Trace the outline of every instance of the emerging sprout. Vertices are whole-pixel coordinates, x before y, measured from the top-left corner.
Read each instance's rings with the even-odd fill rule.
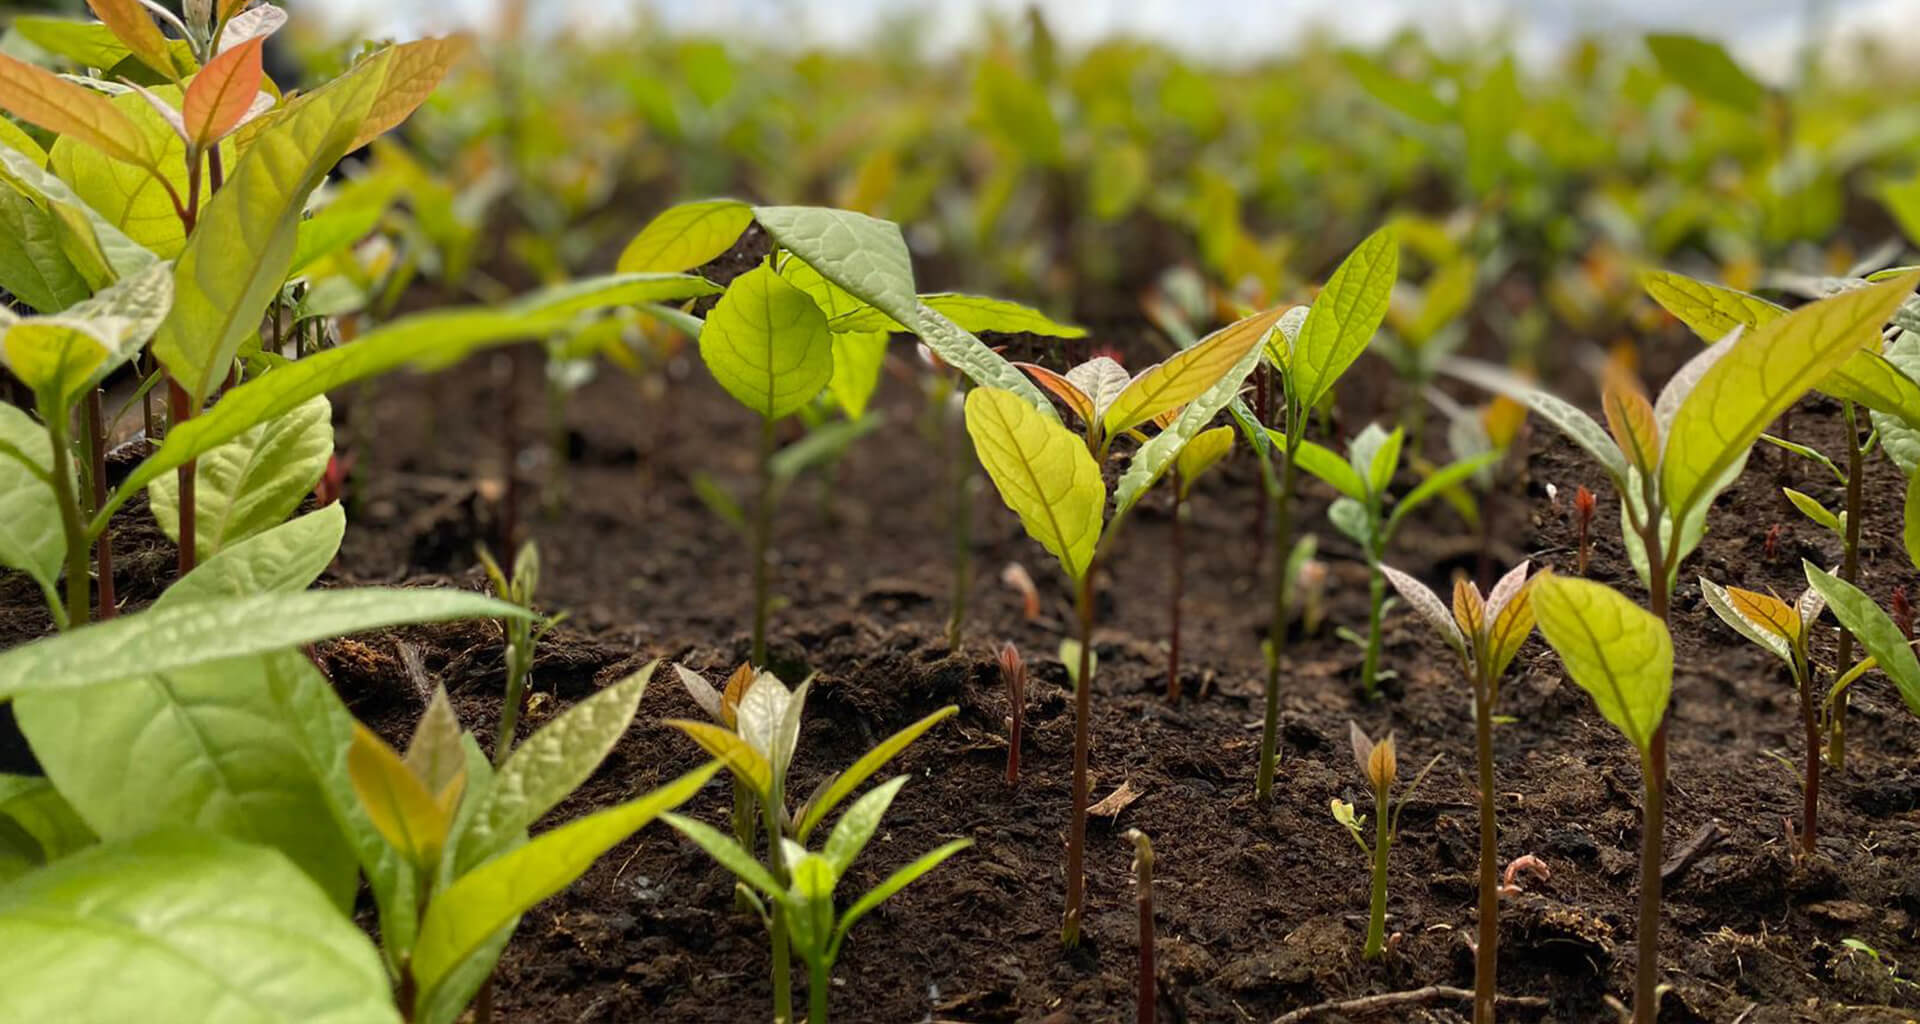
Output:
[[[1576,574],[1584,578],[1587,574],[1590,557],[1590,528],[1595,512],[1596,500],[1592,491],[1583,484],[1578,486],[1573,501],[1573,512],[1577,537]]]
[[[537,622],[524,618],[501,621],[500,628],[505,639],[506,685],[493,756],[496,766],[503,762],[511,750],[519,716],[525,701],[538,639],[566,618],[564,612]],[[539,558],[536,546],[530,541],[521,547],[509,577],[485,548],[479,549],[478,555],[497,597],[532,612],[539,579]]]
[[[1018,783],[1028,673],[1027,668],[1017,649],[1010,641],[1001,647],[998,657],[999,675],[1008,700],[1009,710],[1007,721],[1009,746],[1006,771],[1007,781],[1010,787]]]
[[[1154,851],[1149,837],[1137,828],[1130,828],[1123,836],[1134,845],[1135,853],[1132,867],[1136,882],[1139,931],[1138,983],[1136,1020],[1142,1024],[1153,1024],[1157,1017],[1156,974],[1154,941],[1155,935],[1153,896]]]
[[[1389,851],[1396,837],[1400,813],[1442,755],[1437,755],[1419,772],[1396,800],[1391,799],[1392,789],[1398,777],[1396,741],[1391,733],[1376,744],[1356,723],[1350,723],[1350,738],[1355,759],[1372,792],[1375,810],[1375,836],[1370,845],[1364,831],[1366,817],[1356,814],[1352,805],[1336,798],[1330,802],[1333,818],[1348,830],[1362,850],[1370,857],[1372,874],[1368,930],[1362,955],[1369,960],[1383,956],[1386,948],[1385,924]]]

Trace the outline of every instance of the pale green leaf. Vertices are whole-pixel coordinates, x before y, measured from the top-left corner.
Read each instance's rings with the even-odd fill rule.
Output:
[[[941,360],[963,373],[977,385],[1010,391],[1029,403],[1047,419],[1057,421],[1058,415],[1044,393],[1021,371],[986,345],[978,338],[930,306],[921,305],[917,335]]]
[[[1920,661],[1896,624],[1868,595],[1852,584],[1821,570],[1811,563],[1803,562],[1803,571],[1810,585],[1821,594],[1837,620],[1855,638],[1895,685],[1911,713],[1920,716]]]
[[[969,332],[1020,333],[1068,339],[1086,337],[1085,328],[1056,322],[1037,310],[1012,301],[982,296],[957,293],[932,293],[919,296],[920,301]],[[837,332],[884,331],[897,332],[907,330],[874,306],[863,306],[853,310],[835,314],[830,320],[830,328]]]
[[[332,408],[325,396],[315,397],[283,415],[249,429],[239,437],[200,456],[195,468],[196,550],[203,558],[282,523],[318,483],[333,452]],[[177,542],[179,531],[178,475],[168,473],[149,484],[150,506],[164,533]]]
[[[197,564],[194,569],[165,590],[153,607],[220,598],[239,598],[254,594],[299,592],[310,586],[326,571],[339,551],[346,523],[343,505],[335,502],[228,546]]]
[[[1016,394],[991,387],[978,387],[968,394],[964,419],[978,456],[1006,506],[1019,516],[1028,533],[1058,559],[1069,576],[1077,581],[1088,571],[1102,530],[1106,490],[1099,467],[1081,439],[1055,421],[1047,418]],[[1175,452],[1166,453],[1169,463]]]
[[[156,255],[130,238],[79,197],[64,181],[44,168],[41,163],[9,147],[0,147],[0,174],[25,194],[42,199],[53,218],[63,251],[79,273],[97,288],[119,278],[129,276],[155,263]]]
[[[39,853],[35,864],[58,860],[98,842],[98,838],[48,779],[43,776],[0,775],[0,818],[15,825],[32,840]]]
[[[1279,330],[1271,326],[1254,330],[1269,314],[1257,314],[1221,330],[1217,335],[1229,335],[1244,331],[1257,334],[1256,340],[1226,372],[1215,379],[1207,389],[1184,406],[1174,420],[1134,453],[1116,488],[1115,517],[1123,516],[1173,464],[1181,451],[1223,410],[1235,401],[1246,379],[1259,364],[1265,350],[1262,340]]]
[[[843,875],[872,838],[895,797],[908,780],[907,776],[900,776],[879,785],[854,802],[835,825],[822,851],[822,856],[832,866],[834,877]]]
[[[1181,497],[1186,497],[1196,479],[1231,453],[1235,437],[1235,429],[1229,426],[1222,426],[1203,431],[1194,437],[1180,452],[1175,460],[1175,470],[1178,476]]]
[[[854,421],[862,418],[877,387],[887,352],[889,338],[886,332],[836,333],[832,337],[833,370],[828,387],[845,415]]]
[[[120,1024],[135,1020],[164,1024],[263,1024],[300,1021],[304,1024],[384,1024],[402,1019],[392,1003],[390,980],[369,937],[277,851],[183,828],[169,828],[134,839],[84,850],[0,889],[0,941],[10,954],[0,962],[0,1019],[71,1024]]]
[[[430,999],[435,988],[488,937],[526,911],[571,884],[605,852],[656,818],[693,797],[721,767],[710,762],[639,798],[575,820],[550,831],[460,877],[430,902],[414,946],[411,969],[423,1002]]]
[[[1290,447],[1296,467],[1333,487],[1338,493],[1355,501],[1364,502],[1368,497],[1367,485],[1358,472],[1334,451],[1310,441],[1299,440]],[[1270,428],[1267,432],[1278,448],[1289,450],[1287,436]]]
[[[1591,696],[1603,717],[1620,730],[1644,756],[1666,712],[1672,683],[1673,647],[1666,626],[1657,618],[1604,584],[1542,573],[1532,585],[1532,604],[1541,634],[1561,658],[1570,678]]]
[[[821,207],[767,206],[753,208],[753,216],[780,247],[785,249],[840,287],[916,333],[921,326],[910,256],[897,224],[855,212]]]
[[[49,168],[67,182],[79,198],[133,240],[163,258],[172,259],[180,253],[187,234],[166,188],[170,185],[184,203],[189,187],[186,166],[186,144],[171,124],[146,98],[129,93],[110,101],[141,136],[147,149],[155,155],[159,176],[147,166],[116,158],[76,138],[62,136],[49,149]],[[184,98],[180,87],[163,84],[148,90],[160,102],[177,111]],[[231,161],[235,155],[232,146],[222,146],[222,156]]]
[[[1902,532],[1903,544],[1910,561],[1916,568],[1920,568],[1920,471],[1909,474],[1903,506],[1903,525]]]
[[[823,792],[810,801],[794,833],[803,843],[834,808],[888,762],[932,727],[957,713],[958,707],[950,705],[937,710],[893,734],[875,746],[844,771],[838,774]]]
[[[52,485],[52,446],[47,431],[17,406],[0,403],[0,565],[26,572],[53,602],[66,550],[57,494]]]
[[[52,215],[22,193],[0,184],[0,286],[33,309],[43,313],[57,312],[83,299],[89,294],[88,284],[61,249],[58,226]]]
[[[587,278],[549,288],[526,297],[515,304],[516,310],[524,315],[560,315],[625,306],[674,301],[720,294],[722,288],[701,277],[681,273],[624,272]]]
[[[1791,488],[1782,488],[1783,492],[1793,506],[1816,524],[1838,535],[1845,533],[1840,519],[1809,495]]]
[[[740,403],[765,418],[778,419],[801,409],[827,386],[833,374],[832,336],[823,315],[810,297],[764,265],[734,280],[708,316],[699,339],[700,355],[717,381]]]
[[[1656,33],[1645,36],[1645,43],[1663,72],[1700,99],[1720,104],[1746,115],[1759,115],[1767,95],[1767,89],[1740,67],[1720,44],[1694,36],[1679,34]]]
[[[1310,308],[1292,352],[1291,376],[1300,409],[1313,409],[1364,351],[1384,318],[1398,271],[1398,242],[1392,225],[1379,230],[1362,242],[1336,270]]]
[[[667,823],[692,841],[723,867],[740,879],[770,897],[777,899],[784,895],[785,889],[753,856],[732,838],[701,822],[676,814],[669,813],[661,816]]]
[[[622,273],[651,271],[676,272],[688,270],[707,263],[728,251],[754,219],[754,210],[747,204],[730,198],[680,203],[660,213],[635,236],[620,255],[615,269]]]
[[[1743,292],[1669,272],[1655,270],[1644,273],[1640,282],[1648,295],[1707,342],[1717,342],[1735,328],[1753,329],[1786,314],[1787,310],[1771,302]]]
[[[1453,359],[1443,364],[1444,373],[1520,403],[1558,429],[1570,440],[1596,459],[1617,485],[1627,478],[1629,466],[1626,457],[1601,425],[1578,408],[1498,367],[1469,360]]]

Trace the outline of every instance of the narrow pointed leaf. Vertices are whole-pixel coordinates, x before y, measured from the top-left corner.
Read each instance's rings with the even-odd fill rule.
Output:
[[[825,791],[811,800],[794,833],[803,842],[835,807],[915,740],[938,723],[958,713],[958,707],[950,705],[939,709],[893,734],[865,754],[846,770],[837,775]]]
[[[925,875],[946,860],[973,845],[971,840],[962,839],[946,843],[896,871],[863,895],[844,913],[835,932],[834,943],[835,950],[854,924],[917,879]]]
[[[1100,470],[1082,440],[1054,420],[1049,420],[1014,393],[980,386],[969,393],[965,403],[965,421],[977,454],[1007,507],[1018,515],[1029,534],[1055,556],[1070,577],[1079,581],[1088,570],[1102,529],[1106,491]]]
[[[0,53],[0,108],[49,132],[84,143],[120,161],[140,167],[153,167],[153,157],[146,139],[132,121],[105,96],[12,57]]]
[[[879,785],[856,801],[835,825],[822,851],[823,856],[832,866],[835,877],[843,875],[871,839],[895,797],[908,780],[906,776],[900,776]]]
[[[1651,473],[1657,467],[1661,449],[1659,433],[1652,405],[1629,371],[1616,362],[1609,362],[1603,378],[1603,409],[1610,433],[1620,449],[1643,474]]]
[[[1227,372],[1218,378],[1201,394],[1183,407],[1172,421],[1133,455],[1116,488],[1115,517],[1123,516],[1145,494],[1172,465],[1183,449],[1222,411],[1234,403],[1247,378],[1259,364],[1265,347],[1257,340]],[[1218,333],[1227,334],[1239,329],[1252,330],[1244,319]],[[1268,327],[1267,335],[1278,329]]]
[[[26,572],[48,596],[54,594],[66,551],[57,494],[52,485],[52,445],[46,430],[16,406],[0,403],[0,565]]]
[[[363,726],[356,728],[348,759],[349,772],[356,794],[378,832],[407,860],[423,869],[436,864],[451,824],[451,815],[396,751]]]
[[[1380,569],[1388,581],[1415,612],[1450,647],[1457,653],[1466,655],[1466,640],[1447,607],[1434,592],[1416,578],[1391,566],[1381,565]]]
[[[1109,438],[1150,421],[1164,412],[1184,406],[1204,393],[1231,371],[1249,351],[1255,350],[1265,334],[1249,326],[1236,330],[1223,331],[1149,368],[1133,379],[1104,411],[1104,431]]]
[[[1753,329],[1787,314],[1786,309],[1756,296],[1667,271],[1650,271],[1643,275],[1641,283],[1648,295],[1707,342],[1717,342],[1735,328]]]
[[[747,851],[732,838],[698,821],[676,814],[670,813],[661,816],[667,823],[692,841],[723,867],[740,879],[770,898],[778,899],[785,895],[785,888]]]
[[[1029,403],[1046,418],[1057,421],[1057,414],[1043,392],[1023,373],[976,337],[933,308],[922,305],[919,310],[917,336],[942,360],[960,371],[977,385],[1010,391]]]
[[[207,64],[193,79],[187,88],[181,110],[181,116],[188,139],[196,147],[205,148],[227,135],[248,111],[260,89],[263,76],[262,58],[264,38],[256,38],[222,53]]]
[[[1829,608],[1842,626],[1855,637],[1897,688],[1910,712],[1920,716],[1920,661],[1891,617],[1859,588],[1809,563],[1803,563],[1804,573],[1811,586],[1823,595]]]
[[[1699,580],[1703,596],[1713,612],[1724,622],[1742,636],[1784,661],[1792,663],[1798,618],[1791,608],[1767,596],[1723,587],[1703,577]],[[1791,633],[1783,629],[1787,622],[1787,616],[1791,616],[1796,627]]]
[[[325,397],[316,397],[287,413],[251,429],[239,437],[204,454],[195,466],[196,542],[198,553],[209,556],[285,521],[318,483],[333,452],[332,406]],[[149,486],[152,512],[168,537],[178,542],[180,508],[177,476],[165,474]]]
[[[1029,363],[1014,364],[1032,376],[1047,391],[1060,399],[1083,425],[1097,422],[1093,399],[1068,377],[1040,365]]]
[[[1628,459],[1602,427],[1580,409],[1532,385],[1500,367],[1468,360],[1452,359],[1443,364],[1444,373],[1520,403],[1555,427],[1571,441],[1596,459],[1617,485],[1627,479]]]
[[[193,570],[164,591],[153,607],[220,598],[236,598],[272,592],[290,593],[304,590],[325,573],[339,551],[346,523],[343,504],[336,502],[228,546],[197,564]]]
[[[176,73],[167,41],[145,8],[136,0],[88,0],[88,6],[140,62],[164,77],[173,78]]]
[[[1385,317],[1398,271],[1399,245],[1394,229],[1390,226],[1374,233],[1361,243],[1336,270],[1310,308],[1292,352],[1292,377],[1301,409],[1312,409],[1364,351]]]
[[[390,47],[390,57],[375,57],[386,62],[381,83],[370,107],[359,113],[343,112],[342,116],[353,117],[358,126],[346,147],[347,151],[359,149],[402,123],[430,96],[453,65],[470,47],[471,39],[463,34],[444,37],[422,39]]]
[[[681,731],[722,764],[739,780],[746,785],[758,796],[764,797],[770,790],[774,771],[768,760],[737,734],[719,725],[688,720],[668,719],[663,723]]]
[[[1231,453],[1236,435],[1233,427],[1223,426],[1201,431],[1176,455],[1175,466],[1178,474],[1180,491],[1183,498],[1188,494],[1195,480]]]

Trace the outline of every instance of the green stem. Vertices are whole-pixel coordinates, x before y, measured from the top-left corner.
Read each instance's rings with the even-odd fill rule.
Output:
[[[810,966],[809,997],[809,1024],[826,1024],[828,1017],[828,994],[830,982],[829,972],[823,963],[815,963]]]
[[[1659,923],[1662,882],[1661,871],[1664,819],[1664,783],[1666,775],[1667,724],[1663,722],[1656,730],[1643,763],[1644,794],[1638,919],[1636,926],[1637,956],[1633,1024],[1654,1024],[1657,1016]]]
[[[779,900],[770,900],[772,973],[775,1024],[790,1024],[793,1020],[792,1003],[789,931],[784,909]],[[788,869],[781,843],[782,835],[778,808],[784,801],[782,781],[776,779],[766,800],[762,800],[763,820],[767,835],[769,868],[777,881],[784,887],[789,883]]]
[[[1090,563],[1076,588],[1076,607],[1080,648],[1075,693],[1075,720],[1072,795],[1073,805],[1068,847],[1067,876],[1067,902],[1062,935],[1062,944],[1070,949],[1078,945],[1084,905],[1084,855],[1089,788],[1088,771],[1090,736],[1090,706],[1092,635],[1094,624],[1093,582],[1096,567]]]
[[[770,418],[763,418],[757,468],[758,474],[758,493],[752,532],[754,601],[751,661],[756,668],[765,668],[767,661],[767,631],[770,583],[769,557],[774,483],[772,461],[775,449],[775,421]]]
[[[67,410],[55,410],[47,419],[54,461],[54,483],[66,548],[66,614],[68,628],[86,625],[89,621],[91,596],[89,576],[89,545],[85,521],[80,510],[79,497],[71,435],[70,415]]]
[[[1256,783],[1256,800],[1262,803],[1270,802],[1277,758],[1280,668],[1286,644],[1288,603],[1291,581],[1286,578],[1292,543],[1291,499],[1294,486],[1294,456],[1298,424],[1290,423],[1287,435],[1289,441],[1284,452],[1278,492],[1270,496],[1273,504],[1272,569],[1272,602],[1268,644],[1265,702],[1260,758]]]
[[[1381,634],[1383,609],[1385,598],[1385,578],[1377,561],[1370,567],[1369,588],[1369,627],[1362,672],[1362,684],[1365,697],[1370,701],[1378,697],[1378,683],[1377,678],[1382,642]]]
[[[1499,877],[1494,779],[1491,698],[1494,688],[1492,680],[1478,684],[1475,700],[1475,722],[1480,821],[1478,936],[1475,961],[1474,1024],[1493,1024],[1497,985],[1497,956]]]
[[[1812,668],[1796,662],[1794,670],[1799,685],[1801,708],[1806,741],[1805,763],[1803,785],[1803,832],[1801,838],[1803,854],[1810,857],[1816,852],[1817,818],[1820,781],[1820,751],[1817,697],[1812,681]]]
[[[1854,404],[1849,401],[1843,403],[1843,411],[1848,433],[1848,475],[1846,489],[1846,512],[1847,518],[1841,578],[1851,584],[1858,579],[1861,523],[1864,517],[1863,502],[1863,452],[1859,439]],[[1846,741],[1845,720],[1849,696],[1844,690],[1833,703],[1828,746],[1829,763],[1836,772],[1844,770]],[[1852,661],[1853,637],[1849,631],[1840,630],[1835,672],[1842,672]]]
[[[1373,848],[1372,881],[1368,930],[1363,955],[1365,959],[1377,959],[1385,954],[1385,919],[1387,904],[1387,887],[1388,859],[1392,840],[1388,789],[1383,786],[1376,789],[1376,819],[1375,840]]]
[[[511,751],[531,667],[531,628],[521,621],[509,626],[509,638],[506,655],[507,681],[493,756],[493,763],[497,767],[504,763]]]

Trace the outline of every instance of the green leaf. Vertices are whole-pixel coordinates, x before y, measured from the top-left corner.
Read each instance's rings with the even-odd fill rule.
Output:
[[[970,333],[930,306],[920,306],[918,337],[943,361],[962,372],[977,385],[1010,391],[1029,403],[1046,418],[1057,421],[1058,415],[1044,393],[1021,371]]]
[[[1920,716],[1920,661],[1896,624],[1868,595],[1852,584],[1803,561],[1803,571],[1810,585],[1822,595],[1841,626],[1855,637],[1897,688],[1911,713]]]
[[[133,240],[167,260],[179,256],[187,234],[167,189],[171,187],[184,203],[189,187],[186,166],[186,143],[150,102],[138,95],[125,94],[110,101],[135,130],[154,157],[151,165],[130,162],[113,156],[69,135],[56,139],[49,151],[49,168],[67,182],[84,202]],[[162,102],[177,110],[184,96],[178,86],[164,85],[148,90]],[[231,145],[221,147],[223,157],[231,159],[236,155]]]
[[[1723,105],[1746,115],[1759,115],[1767,96],[1767,90],[1739,66],[1718,43],[1688,35],[1656,33],[1645,36],[1646,45],[1663,72],[1698,98]]]
[[[1511,161],[1511,137],[1521,106],[1515,63],[1511,56],[1504,56],[1478,80],[1466,89],[1460,104],[1460,115],[1466,140],[1466,174],[1469,185],[1476,194],[1485,195],[1499,184]]]
[[[773,899],[781,899],[785,894],[785,888],[746,850],[732,838],[701,822],[676,814],[661,815],[667,823],[692,841],[723,867],[740,879]]]
[[[268,653],[316,641],[392,625],[470,619],[531,619],[533,613],[509,604],[467,592],[427,589],[356,588],[183,603],[95,623],[0,652],[0,700],[27,693],[93,686],[151,674],[162,674],[211,662]]]
[[[61,859],[98,842],[98,838],[45,776],[0,775],[0,817],[16,826],[32,840],[39,852],[36,864]]]
[[[1369,496],[1366,483],[1352,466],[1334,451],[1310,441],[1300,440],[1292,448],[1296,467],[1323,481],[1341,494],[1358,502],[1365,502]],[[1288,448],[1287,436],[1270,428],[1267,433],[1281,449]]]
[[[1265,350],[1262,341],[1256,341],[1226,373],[1220,376],[1201,394],[1185,405],[1173,422],[1134,453],[1116,488],[1116,518],[1124,515],[1172,465],[1180,453],[1221,411],[1234,403],[1244,382],[1259,364]],[[1257,314],[1216,332],[1216,336],[1227,336],[1243,331],[1253,333],[1264,339],[1278,332],[1266,314]],[[1255,330],[1262,322],[1270,325]]]
[[[23,15],[12,19],[10,27],[23,38],[54,55],[67,58],[82,67],[110,69],[132,55],[132,50],[115,36],[106,24],[89,20],[55,16]]]
[[[526,911],[571,884],[604,853],[664,813],[689,800],[721,767],[710,762],[639,798],[564,824],[460,877],[429,904],[413,952],[411,971],[420,991],[420,1006],[432,998],[433,990],[490,936]]]
[[[1020,333],[1068,339],[1086,337],[1085,328],[1058,323],[1039,311],[1015,302],[989,297],[957,293],[932,293],[919,296],[920,301],[968,332]],[[874,331],[899,332],[907,330],[874,306],[862,307],[833,315],[829,323],[834,332],[855,332]]]
[[[175,266],[176,295],[173,310],[152,342],[153,352],[199,407],[225,376],[245,337],[256,336],[267,306],[277,296],[294,258],[301,214],[306,199],[345,154],[372,106],[391,59],[384,54],[361,62],[352,70],[309,95],[254,138],[221,188],[204,206]]]
[[[853,925],[889,898],[932,870],[947,859],[972,845],[972,840],[963,839],[946,843],[896,871],[859,898],[843,915],[837,928],[828,954],[830,959],[836,957],[841,944]]]
[[[1670,516],[1679,522],[1771,423],[1808,390],[1860,350],[1877,342],[1880,328],[1920,281],[1920,271],[1884,283],[1850,291],[1815,302],[1765,324],[1730,343],[1731,349],[1709,368],[1680,405],[1667,434],[1660,481]]]
[[[115,491],[92,525],[96,533],[106,516],[154,480],[218,446],[333,389],[407,365],[429,370],[444,367],[478,349],[542,335],[565,325],[564,318],[483,309],[455,309],[404,317],[367,333],[354,342],[311,355],[226,391],[210,410],[170,429],[158,450],[141,463]]]
[[[80,852],[0,889],[0,943],[11,952],[0,964],[0,1008],[9,1020],[94,1024],[119,1024],[131,1020],[235,1024],[282,1021],[312,1024],[376,1024],[400,1021],[378,952],[366,934],[278,852],[201,832],[171,828]]]
[[[53,449],[47,431],[17,406],[0,403],[0,565],[24,571],[38,583],[52,605],[57,606],[56,589],[66,550],[57,494],[51,482]]]
[[[1673,651],[1667,628],[1659,619],[1603,584],[1542,573],[1533,583],[1531,600],[1541,634],[1561,658],[1571,679],[1593,698],[1598,709],[1645,757],[1656,729],[1665,717],[1672,683]]]
[[[1753,329],[1787,314],[1784,308],[1753,295],[1670,272],[1654,270],[1643,273],[1641,283],[1648,295],[1707,342],[1717,342],[1737,327]]]
[[[496,773],[491,789],[483,796],[469,831],[460,838],[455,869],[457,875],[471,869],[500,845],[520,835],[586,782],[629,728],[650,679],[658,665],[657,660],[568,709],[516,747]]]
[[[908,780],[907,776],[900,776],[879,785],[856,801],[839,820],[830,834],[822,854],[832,868],[835,877],[843,875],[871,839],[895,797]]]
[[[1838,535],[1845,533],[1840,519],[1809,495],[1791,488],[1782,488],[1784,494],[1799,511],[1816,524]]]
[[[1106,490],[1099,467],[1082,440],[1056,421],[1047,419],[1019,396],[990,386],[971,390],[965,402],[965,423],[979,458],[1007,507],[1018,515],[1028,533],[1058,559],[1069,576],[1079,582],[1088,570],[1102,530]]]
[[[1482,468],[1501,460],[1502,452],[1487,452],[1479,455],[1457,461],[1437,469],[1395,503],[1386,521],[1384,533],[1390,539],[1404,517],[1429,500],[1449,489],[1463,484]]]
[[[1398,240],[1391,224],[1368,237],[1341,264],[1312,304],[1293,348],[1291,374],[1300,410],[1313,409],[1366,348],[1385,316],[1398,271]]]
[[[178,669],[80,689],[52,689],[19,695],[13,705],[21,727],[50,779],[94,832],[110,842],[178,823],[279,849],[304,870],[344,912],[351,907],[357,876],[357,862],[327,810],[322,794],[265,680],[282,676],[277,685],[326,686],[326,682],[301,652],[282,652]]]
[[[777,484],[783,486],[790,484],[805,472],[828,464],[842,455],[853,442],[877,430],[885,424],[884,417],[876,414],[854,419],[833,421],[810,429],[802,439],[779,450],[770,461],[772,474]]]
[[[265,593],[291,593],[305,590],[327,570],[339,550],[346,523],[343,506],[338,501],[226,547],[197,564],[195,568],[164,591],[153,608],[213,599],[234,599]]]
[[[37,161],[9,147],[0,147],[0,174],[21,191],[44,201],[60,236],[62,250],[89,284],[100,288],[118,278],[130,276],[153,264],[157,258],[152,252],[131,239],[80,198],[63,180],[48,171]]]
[[[754,219],[754,209],[745,203],[730,198],[680,203],[660,213],[635,236],[620,255],[616,268],[621,273],[653,271],[679,272],[706,264],[729,250]]]
[[[318,483],[333,452],[332,406],[323,395],[311,399],[287,413],[250,429],[239,437],[202,455],[195,468],[196,544],[200,556],[216,554],[230,546],[282,523]],[[149,486],[150,508],[167,537],[179,541],[178,476],[170,474],[155,479]]]
[[[753,216],[777,243],[826,278],[916,333],[921,326],[910,256],[897,224],[850,211],[819,207],[753,207]]]
[[[734,280],[708,316],[699,339],[700,355],[717,381],[740,403],[765,418],[778,419],[801,409],[825,388],[833,375],[832,338],[824,316],[810,297],[764,265]]]
[[[1920,569],[1920,472],[1909,473],[1903,508],[1903,525],[1902,534],[1904,547],[1912,564]]]
[[[1341,62],[1348,72],[1374,98],[1405,115],[1423,123],[1438,125],[1451,121],[1453,112],[1426,84],[1399,76],[1363,52],[1355,50],[1341,52]]]
[[[0,286],[37,311],[47,313],[63,309],[87,297],[89,290],[87,283],[61,249],[59,227],[53,216],[26,196],[10,187],[0,186]]]
[[[1882,448],[1904,475],[1911,475],[1916,468],[1920,468],[1920,416],[1910,421],[1902,414],[1884,412],[1875,407],[1870,415],[1874,428],[1880,435]],[[1920,379],[1920,334],[1902,329],[1884,349],[1883,357],[1890,366],[1909,380]]]
[[[463,782],[441,792],[429,790],[425,781],[386,742],[363,726],[356,726],[347,761],[352,787],[375,829],[403,858],[424,874],[438,864],[451,829]]]
[[[674,301],[720,294],[723,288],[703,278],[689,274],[644,272],[640,273],[620,273],[587,278],[542,290],[517,302],[514,307],[523,315],[563,315],[615,307]]]
[[[887,351],[889,339],[887,332],[874,331],[853,333],[835,332],[832,338],[833,371],[828,386],[836,401],[849,419],[858,420],[864,416],[873,393],[877,388]]]
[[[941,708],[893,734],[875,746],[844,771],[838,774],[822,793],[810,801],[794,831],[798,839],[804,842],[833,809],[894,757],[935,725],[957,713],[957,706],[950,705]]]
[[[1229,426],[1222,426],[1203,431],[1194,437],[1180,452],[1174,462],[1179,481],[1180,496],[1185,499],[1196,479],[1231,453],[1235,437],[1235,429]]]
[[[1111,438],[1192,402],[1230,374],[1249,352],[1256,352],[1266,332],[1250,326],[1218,332],[1212,337],[1180,352],[1140,373],[1105,409],[1103,431],[1106,437]]]
[[[1876,415],[1876,423],[1883,417],[1897,418],[1909,431],[1920,430],[1920,384],[1881,353],[1864,350],[1857,353],[1821,382],[1817,389],[1834,397],[1863,404]]]

